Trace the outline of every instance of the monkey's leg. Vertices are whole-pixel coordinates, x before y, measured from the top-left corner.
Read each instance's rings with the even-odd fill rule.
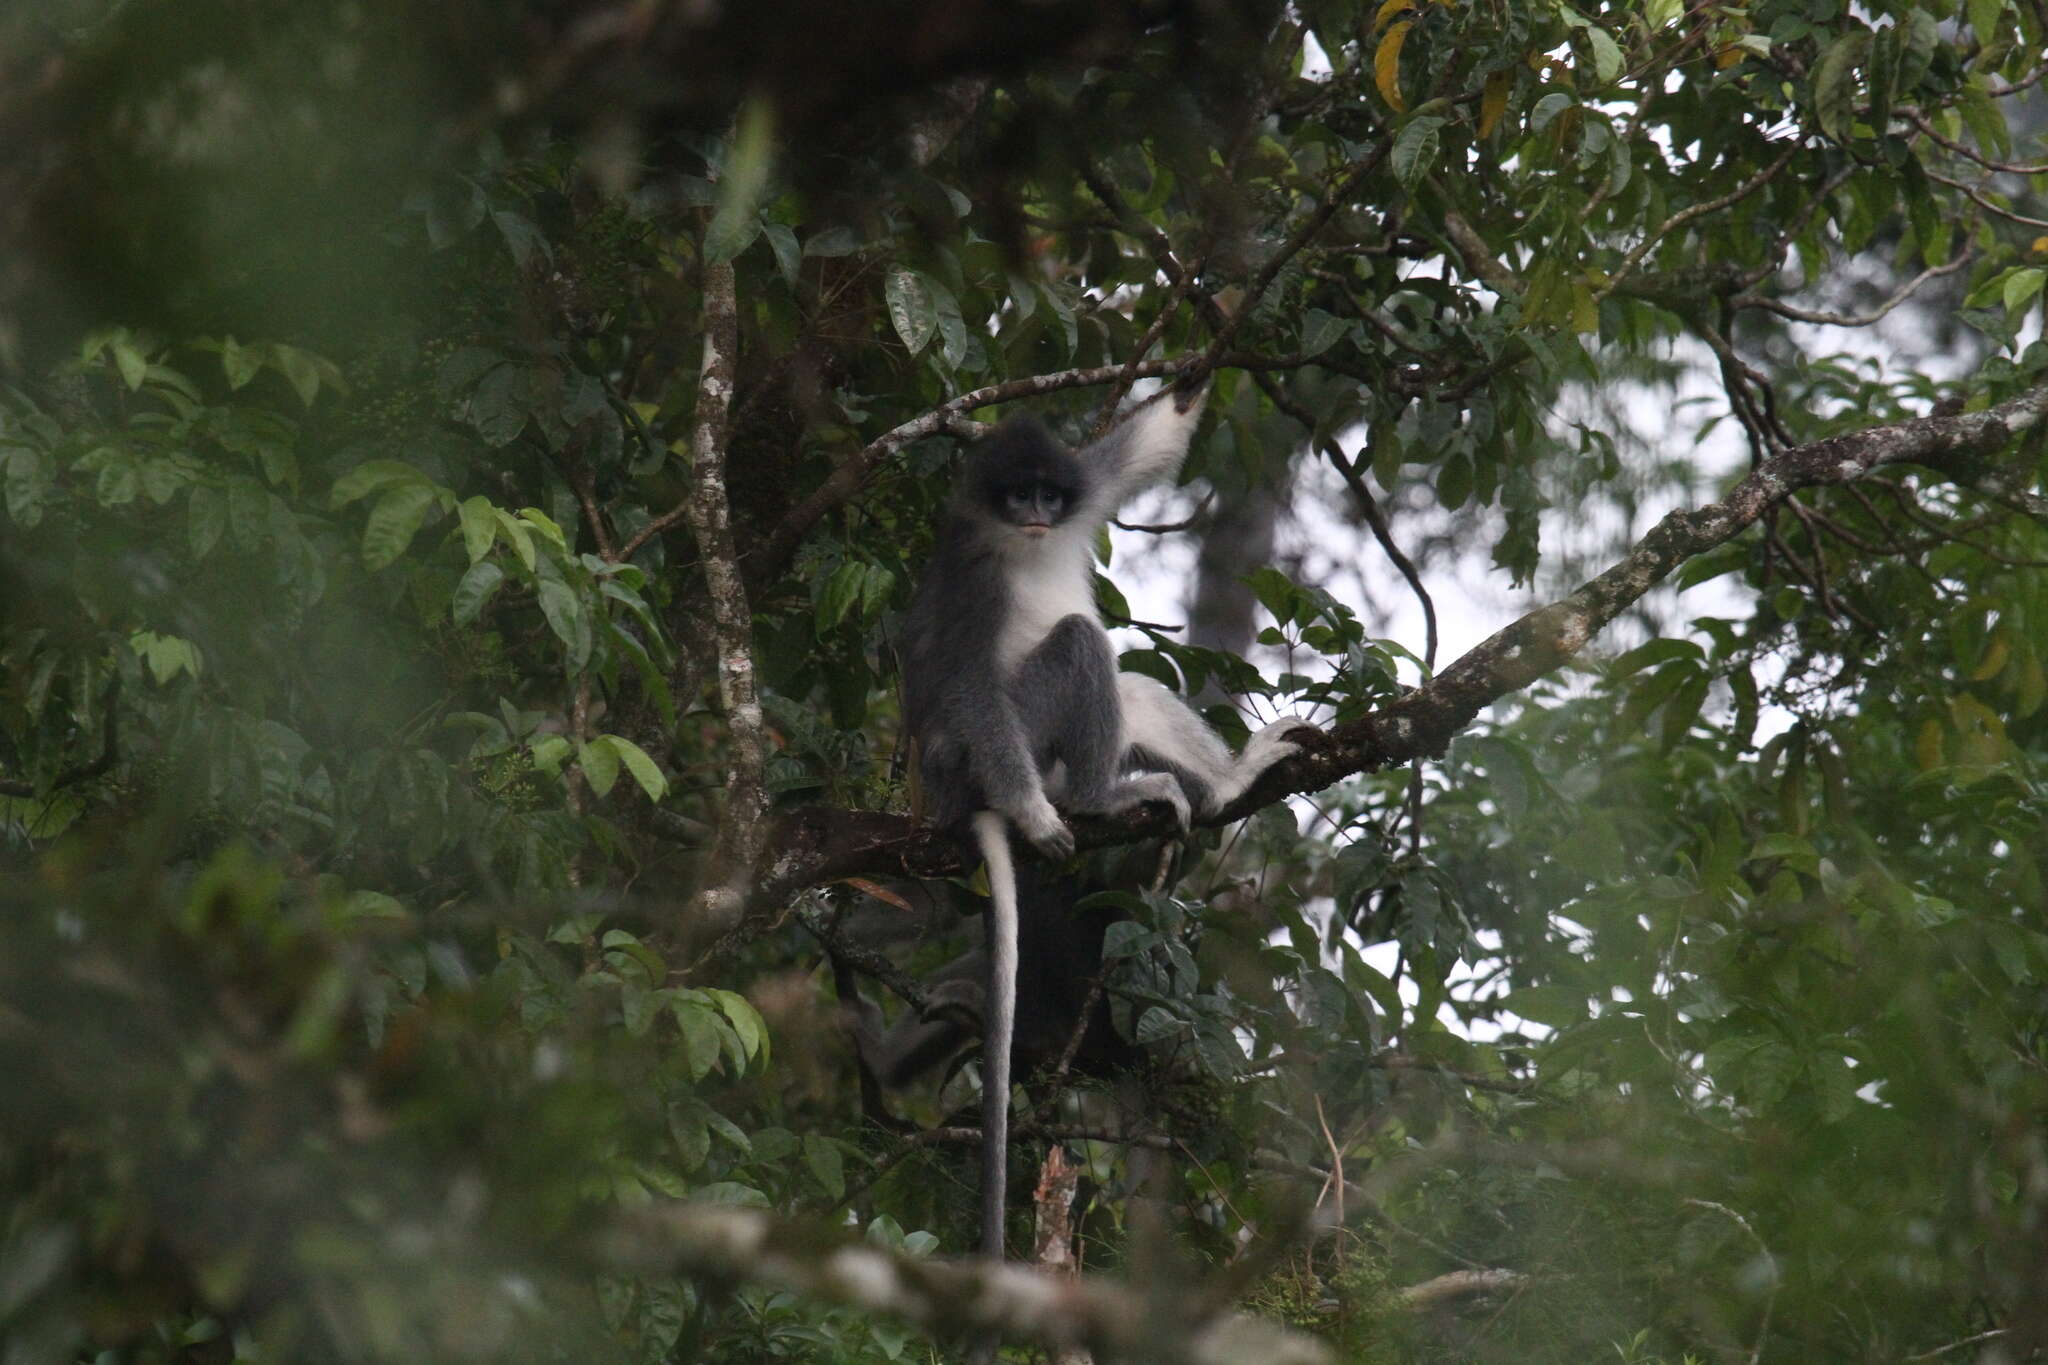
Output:
[[[1021,662],[1008,690],[1043,770],[1058,762],[1065,778],[1060,803],[1075,811],[1101,812],[1115,805],[1123,748],[1121,708],[1117,693],[1115,658],[1106,632],[1096,620],[1076,613],[1063,618]]]
[[[1126,727],[1125,738],[1133,765],[1162,771],[1173,774],[1198,810],[1211,815],[1239,797],[1270,766],[1301,748],[1289,735],[1316,728],[1293,716],[1268,724],[1252,737],[1241,754],[1234,755],[1207,722],[1178,696],[1151,678],[1124,672],[1116,678]]]

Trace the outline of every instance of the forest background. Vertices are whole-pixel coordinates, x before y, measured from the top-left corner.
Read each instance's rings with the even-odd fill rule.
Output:
[[[2048,1351],[2048,511],[2040,430],[2048,407],[2047,9],[2037,0],[1553,3],[1543,0],[707,1],[55,0],[0,16],[0,1325],[5,1361],[941,1360],[993,1326],[1018,1360],[2025,1361]],[[1055,922],[1080,957],[1067,1018],[1020,1068],[1010,1250],[1043,1272],[975,1266],[973,1049],[898,1091],[861,1083],[847,1022],[916,1019],[977,929],[971,865],[909,815],[891,640],[967,441],[1020,409],[1078,440],[1155,382],[1208,376],[1212,396],[1179,492],[1107,547],[1100,599],[1133,668],[1187,691],[1230,736],[1292,711],[1324,732],[1176,857],[1160,814],[1090,824]],[[1155,621],[1119,593],[1156,540],[1193,559],[1183,605]]]

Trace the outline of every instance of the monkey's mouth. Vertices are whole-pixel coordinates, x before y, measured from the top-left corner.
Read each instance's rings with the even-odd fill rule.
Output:
[[[1051,528],[1050,522],[1026,522],[1020,523],[1019,528],[1024,535],[1033,538],[1040,538],[1047,534]]]

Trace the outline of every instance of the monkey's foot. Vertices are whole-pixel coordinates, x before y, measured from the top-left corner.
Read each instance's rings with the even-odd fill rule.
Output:
[[[935,984],[927,993],[925,1007],[920,1017],[929,1022],[943,1021],[953,1023],[978,1036],[983,1030],[986,995],[981,983],[969,980],[952,980]]]
[[[1074,836],[1050,802],[1040,795],[1036,803],[1018,811],[1006,812],[1027,842],[1045,858],[1056,863],[1063,862],[1074,854],[1075,848]]]
[[[1173,812],[1178,829],[1184,833],[1190,829],[1192,821],[1191,806],[1178,780],[1170,773],[1148,773],[1129,779],[1123,786],[1117,806],[1110,814],[1121,814],[1142,805],[1156,803],[1168,806]]]

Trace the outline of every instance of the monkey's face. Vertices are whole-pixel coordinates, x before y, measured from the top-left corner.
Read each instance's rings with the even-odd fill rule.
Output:
[[[1055,525],[1064,519],[1074,500],[1067,490],[1047,482],[1038,481],[1003,489],[1000,515],[1031,539],[1042,538]]]

